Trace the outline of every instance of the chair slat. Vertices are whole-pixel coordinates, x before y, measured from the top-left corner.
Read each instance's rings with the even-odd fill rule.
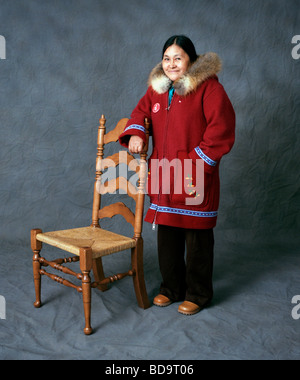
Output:
[[[118,141],[119,137],[123,131],[129,119],[128,118],[124,118],[119,121],[114,129],[106,134],[104,137],[104,144],[107,144],[111,142],[115,142]]]
[[[106,218],[111,218],[116,215],[119,214],[123,216],[127,222],[131,224],[134,228],[135,220],[135,216],[131,210],[123,203],[122,202],[118,202],[105,207],[99,210],[99,218],[102,219],[108,217]]]
[[[114,154],[105,158],[105,159],[100,160],[97,170],[99,170],[103,172],[104,170],[112,167],[116,167],[120,164],[126,164],[130,169],[131,170],[135,170],[137,173],[139,170],[139,166],[135,165],[136,166],[135,168],[133,164],[131,164],[131,162],[136,160],[135,158],[126,151],[121,151],[119,152]]]
[[[118,190],[122,190],[137,202],[138,198],[138,191],[136,187],[123,177],[118,177],[118,178],[108,181],[103,184],[99,181],[97,185],[97,191],[102,195],[109,193],[113,193]]]

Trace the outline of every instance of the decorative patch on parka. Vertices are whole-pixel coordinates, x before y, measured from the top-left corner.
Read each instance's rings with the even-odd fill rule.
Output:
[[[153,113],[155,113],[159,112],[160,108],[160,103],[156,103],[153,107],[152,109]]]

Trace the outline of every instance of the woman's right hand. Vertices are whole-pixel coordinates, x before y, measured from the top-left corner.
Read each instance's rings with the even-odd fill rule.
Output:
[[[138,136],[134,135],[130,137],[129,143],[128,145],[128,149],[131,154],[136,154],[141,153],[144,147],[144,142],[142,138]]]

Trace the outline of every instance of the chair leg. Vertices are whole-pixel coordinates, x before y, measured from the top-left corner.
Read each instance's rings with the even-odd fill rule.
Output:
[[[34,284],[35,288],[36,300],[33,305],[37,308],[41,307],[41,275],[40,273],[41,265],[39,261],[40,257],[40,252],[42,248],[42,243],[36,239],[36,235],[43,232],[39,229],[34,229],[32,230],[31,231],[31,247],[34,254],[33,257],[33,268]]]
[[[138,237],[136,247],[132,249],[131,256],[132,264],[132,268],[135,272],[133,279],[135,291],[136,296],[139,307],[146,309],[150,307],[150,304],[147,292],[144,278],[143,259],[143,239]]]
[[[85,335],[89,335],[92,333],[91,320],[91,283],[90,272],[92,269],[93,262],[92,255],[92,248],[80,248],[80,268],[82,272],[83,276],[82,281],[82,292],[84,309],[85,321],[85,326],[84,331]]]
[[[102,257],[93,260],[93,270],[95,281],[95,282],[99,282],[105,279],[102,262]],[[97,288],[103,292],[107,290],[108,290],[108,285],[98,285]]]

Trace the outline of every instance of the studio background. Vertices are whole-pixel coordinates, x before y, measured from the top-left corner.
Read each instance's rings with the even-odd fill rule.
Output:
[[[300,357],[300,321],[292,318],[292,297],[300,293],[299,260],[299,125],[300,115],[299,86],[300,60],[292,57],[292,37],[300,34],[300,0],[258,0],[245,1],[229,0],[70,0],[64,1],[0,0],[0,34],[6,39],[6,59],[0,60],[0,226],[1,255],[0,274],[0,294],[6,298],[6,320],[0,320],[0,359],[35,359],[55,358],[140,359],[295,359]],[[33,309],[34,293],[31,262],[30,229],[39,227],[46,231],[85,226],[91,223],[92,193],[94,184],[97,130],[101,113],[105,114],[109,131],[121,117],[128,117],[146,90],[149,73],[160,60],[163,43],[173,34],[185,34],[192,39],[199,54],[210,51],[218,53],[224,63],[219,78],[230,98],[236,112],[236,143],[229,155],[224,157],[221,164],[221,200],[218,222],[215,232],[215,300],[210,308],[191,318],[179,316],[175,305],[163,310],[153,307],[146,311],[138,309],[130,280],[115,285],[105,294],[93,293],[92,322],[97,331],[89,338],[82,336],[82,306],[79,295],[45,279],[42,286],[42,298],[47,302],[41,310]],[[145,255],[145,272],[148,292],[151,299],[157,294],[160,282],[156,251],[156,235],[145,222],[144,227]],[[108,275],[128,261],[125,256],[104,260],[104,269]],[[108,222],[119,231],[127,233],[122,220]]]

